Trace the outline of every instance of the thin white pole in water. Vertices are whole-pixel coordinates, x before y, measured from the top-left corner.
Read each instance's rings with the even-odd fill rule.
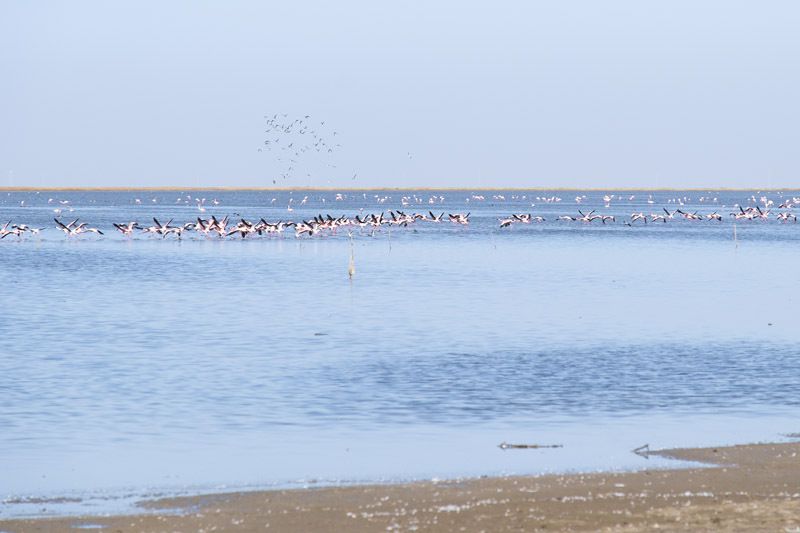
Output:
[[[733,228],[733,236],[735,244],[735,247],[738,248],[738,242],[737,235],[736,224],[734,221]]]
[[[352,236],[352,233],[349,234],[350,246],[350,256],[348,268],[348,274],[350,281],[355,274],[354,255],[354,248]]]

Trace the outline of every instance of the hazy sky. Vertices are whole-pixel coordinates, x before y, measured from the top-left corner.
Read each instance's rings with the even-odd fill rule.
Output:
[[[281,186],[779,186],[800,185],[800,3],[793,1],[614,1],[424,2],[332,1],[106,2],[0,1],[0,186],[270,186],[276,177]],[[310,116],[337,131],[341,150],[325,161],[308,161],[309,169],[282,180],[283,165],[271,151],[257,152],[266,137],[264,115]]]

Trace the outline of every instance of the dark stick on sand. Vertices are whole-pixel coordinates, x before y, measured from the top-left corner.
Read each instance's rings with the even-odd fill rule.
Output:
[[[644,445],[636,448],[632,450],[632,454],[633,453],[640,456],[646,458],[644,459],[649,459],[649,452],[650,454],[649,443]]]

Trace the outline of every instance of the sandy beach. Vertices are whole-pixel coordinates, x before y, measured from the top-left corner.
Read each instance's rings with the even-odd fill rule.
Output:
[[[800,525],[800,443],[742,445],[717,448],[663,450],[654,453],[672,458],[709,463],[711,467],[668,470],[475,479],[404,484],[218,494],[142,502],[146,514],[130,516],[90,517],[0,521],[0,532],[57,531],[88,528],[105,531],[341,531],[364,532],[391,531],[597,531],[796,531]]]

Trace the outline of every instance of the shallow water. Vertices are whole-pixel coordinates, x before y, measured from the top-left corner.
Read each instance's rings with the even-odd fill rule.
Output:
[[[335,192],[191,192],[192,197],[208,196],[204,214],[193,204],[176,204],[177,192],[67,192],[2,192],[0,219],[46,228],[39,237],[0,240],[0,498],[0,516],[109,510],[132,494],[332,483],[651,466],[667,462],[635,456],[629,450],[645,443],[658,447],[779,439],[781,433],[795,432],[800,411],[800,318],[796,314],[800,226],[774,221],[736,223],[726,215],[753,195],[775,199],[800,195],[797,191],[761,193],[737,191],[627,193],[604,208],[601,192],[511,191],[348,192],[337,202]],[[300,220],[318,213],[353,214],[399,208],[408,212],[472,211],[470,227],[419,222],[413,227],[353,232],[356,278],[346,276],[351,245],[346,233],[311,238],[199,239],[124,238],[112,233],[111,222],[232,215]],[[619,221],[634,211],[657,212],[685,196],[683,211],[721,212],[727,220],[626,226]],[[618,223],[608,225],[553,222],[498,228],[497,218],[517,211],[544,215],[577,214],[577,208],[618,215]],[[69,240],[53,228],[54,209],[102,228],[106,235]],[[499,450],[500,441],[564,445],[564,449]],[[416,194],[424,203],[402,207],[401,197]],[[534,199],[562,195],[558,204]],[[51,500],[67,495],[80,501]]]

